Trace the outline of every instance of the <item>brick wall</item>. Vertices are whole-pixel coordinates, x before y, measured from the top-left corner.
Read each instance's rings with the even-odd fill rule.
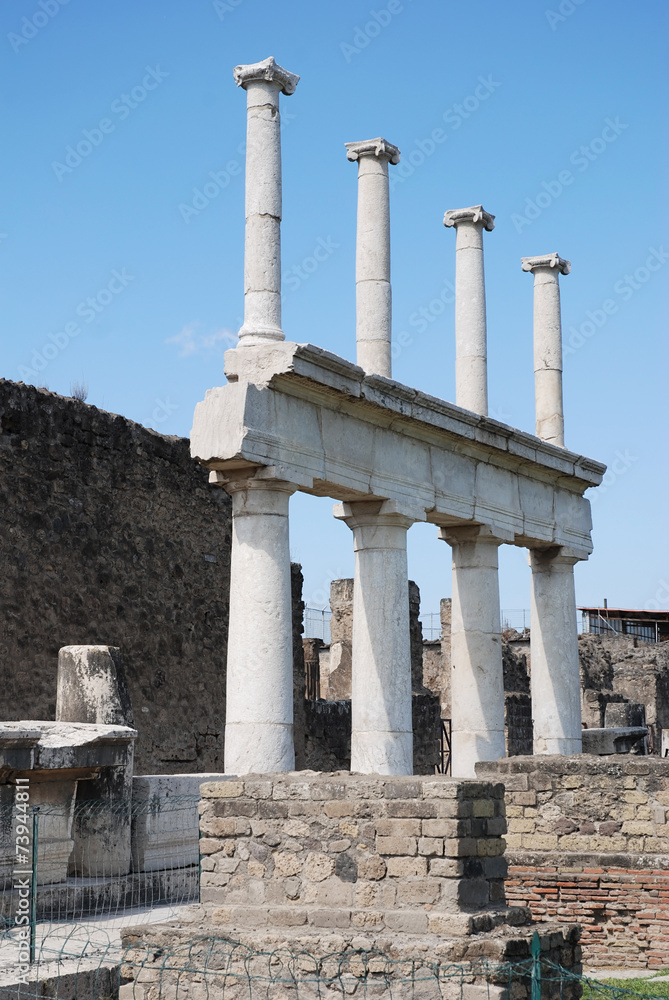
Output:
[[[553,917],[559,921],[577,921],[583,924],[584,961],[594,966],[626,965],[631,968],[655,968],[667,963],[669,943],[669,760],[626,756],[602,757],[580,755],[571,757],[519,757],[477,765],[477,776],[504,782],[508,828],[507,855],[511,871],[506,894],[516,904],[530,905],[535,918]]]

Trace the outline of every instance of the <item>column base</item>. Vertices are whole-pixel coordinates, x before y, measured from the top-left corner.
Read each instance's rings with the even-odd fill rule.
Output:
[[[565,737],[559,738],[545,738],[538,737],[534,739],[533,749],[534,755],[561,755],[565,756],[582,753],[582,739]]]
[[[376,731],[368,732],[354,731],[352,735],[351,752],[351,771],[364,774],[399,775],[413,775],[413,732],[392,732]]]
[[[451,735],[451,748],[452,776],[460,778],[476,778],[475,766],[477,762],[498,760],[506,756],[505,737],[504,730],[469,730],[465,731],[453,731]]]
[[[269,341],[285,341],[285,335],[281,328],[268,326],[264,327],[258,324],[244,325],[240,329],[238,334],[239,338],[239,346],[256,346],[261,345]]]
[[[225,729],[224,767],[225,773],[238,775],[252,773],[291,771],[295,769],[295,758],[293,738],[293,725],[278,723],[228,723]]]

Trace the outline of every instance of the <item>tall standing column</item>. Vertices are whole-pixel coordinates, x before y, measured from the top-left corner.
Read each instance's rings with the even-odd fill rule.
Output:
[[[483,230],[493,231],[495,217],[479,206],[447,211],[444,216],[444,226],[456,228],[455,327],[456,351],[455,373],[456,379],[456,404],[475,413],[488,415],[487,366],[487,332],[483,243]]]
[[[582,739],[579,656],[573,567],[580,557],[566,549],[556,547],[549,549],[531,549],[529,559],[532,573],[531,594],[531,683],[535,754],[573,754],[582,752]]]
[[[476,761],[495,760],[505,756],[504,695],[498,571],[498,548],[503,539],[494,536],[483,526],[440,528],[439,537],[451,544],[453,572],[451,634],[451,687],[452,773],[454,777],[474,778]]]
[[[280,228],[282,212],[281,153],[279,94],[292,95],[300,78],[277,65],[272,56],[259,63],[237,66],[234,70],[235,82],[247,91],[246,190],[245,266],[244,270],[245,292],[244,322],[239,332],[240,342],[248,346],[271,340],[285,340],[281,325],[281,245]]]
[[[570,274],[571,263],[553,253],[541,256],[521,258],[522,270],[534,273],[534,355],[536,434],[539,438],[564,448],[564,431],[562,373],[562,343],[559,274]]]
[[[250,478],[224,482],[225,489],[232,495],[232,541],[226,693],[225,772],[235,774],[294,770],[292,625],[288,509],[290,496],[296,487],[288,482]]]
[[[351,770],[356,772],[402,775],[413,774],[413,748],[408,577],[406,546],[407,531],[413,522],[426,518],[423,510],[391,501],[336,504],[334,510],[335,516],[345,521],[353,533],[355,556],[352,645],[352,717]]]
[[[389,191],[388,163],[397,164],[400,160],[400,149],[381,138],[370,140],[346,143],[347,159],[358,162],[358,189],[356,267],[356,325],[357,363],[367,373],[391,377],[391,312]]]

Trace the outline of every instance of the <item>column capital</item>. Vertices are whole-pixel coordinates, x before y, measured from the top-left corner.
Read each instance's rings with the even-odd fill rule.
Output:
[[[515,533],[512,531],[488,525],[452,525],[439,528],[438,538],[453,546],[471,542],[496,545],[511,544],[515,543]]]
[[[558,269],[558,273],[565,275],[569,274],[571,270],[571,262],[562,258],[556,252],[548,254],[530,257],[525,257],[521,258],[521,265],[523,271],[535,273],[536,269],[543,268]]]
[[[265,82],[275,84],[283,94],[289,96],[293,94],[300,79],[299,75],[293,74],[277,64],[273,55],[260,62],[235,66],[233,73],[236,85],[245,89],[251,82]]]
[[[457,227],[458,223],[467,222],[476,224],[480,224],[488,231],[494,230],[494,222],[495,216],[485,211],[481,205],[464,208],[446,211],[444,216],[443,223],[446,227]]]
[[[528,562],[533,569],[540,570],[548,570],[556,566],[572,566],[580,561],[587,560],[589,554],[577,549],[564,546],[554,546],[545,548],[529,548]]]
[[[285,469],[278,467],[272,467],[251,468],[227,470],[214,470],[209,473],[209,484],[221,486],[230,494],[243,491],[277,491],[291,494],[297,491],[302,484],[295,483]]]
[[[352,530],[357,527],[374,526],[410,527],[414,522],[427,520],[424,508],[417,505],[390,500],[377,501],[362,501],[339,503],[334,505],[333,514],[336,519],[344,520]]]
[[[378,138],[347,143],[345,145],[347,152],[347,159],[350,161],[357,161],[361,156],[368,155],[372,155],[379,159],[388,161],[392,164],[396,164],[400,162],[400,149],[379,136]]]

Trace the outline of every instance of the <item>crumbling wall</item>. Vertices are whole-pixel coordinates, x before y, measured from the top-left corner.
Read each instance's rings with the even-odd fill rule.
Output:
[[[347,578],[332,581],[330,589],[331,621],[331,639],[327,671],[320,671],[320,692],[323,700],[310,700],[306,705],[306,732],[305,759],[307,768],[325,771],[350,769],[351,745],[351,681],[354,579]],[[422,628],[420,621],[420,590],[414,581],[408,581],[408,594],[410,627],[414,774],[432,774],[440,759],[440,722],[441,716],[439,698],[423,685],[423,651]],[[310,646],[309,652],[312,659],[314,654]]]
[[[190,458],[188,440],[161,435],[116,415],[42,389],[0,379],[0,557],[3,569],[0,581],[0,715],[6,720],[55,718],[58,649],[66,645],[102,644],[121,647],[139,738],[136,751],[136,771],[155,773],[222,769],[230,545],[230,500],[225,491],[208,486],[208,472]]]
[[[569,757],[550,756],[520,757],[476,764],[479,779],[504,781],[508,832],[506,838],[509,876],[506,886],[508,903],[530,906],[535,919],[557,918],[582,923],[584,959],[589,965],[602,967],[620,964],[630,968],[658,968],[666,963],[669,946],[669,762],[655,757],[614,756],[600,757],[581,754]]]
[[[645,705],[651,753],[660,753],[662,728],[669,728],[669,643],[647,643],[633,636],[583,635],[579,637],[579,656],[581,668],[582,706],[582,721],[590,728],[604,727],[607,705],[614,703],[632,702]]]

